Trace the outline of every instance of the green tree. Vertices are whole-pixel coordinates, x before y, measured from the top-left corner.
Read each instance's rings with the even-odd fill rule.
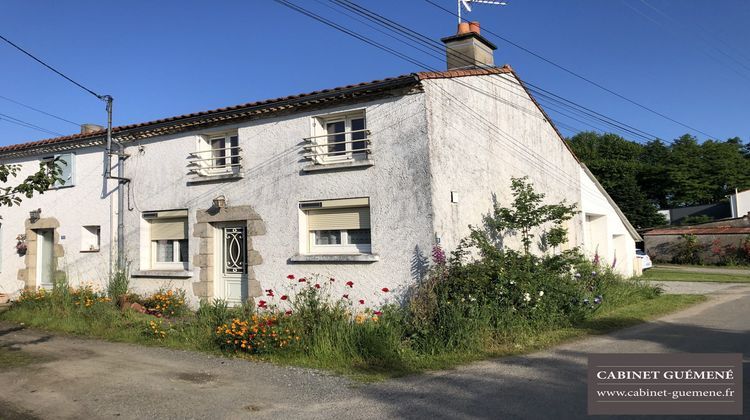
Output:
[[[647,168],[653,167],[643,160],[646,153],[644,145],[629,141],[614,134],[599,134],[592,132],[583,132],[569,139],[569,143],[578,157],[584,162],[634,226],[639,227],[648,227],[665,223],[665,219],[657,212],[658,208],[656,204],[660,200],[648,196],[649,189],[644,188],[643,178],[663,176],[663,168],[658,168],[653,172],[646,172]],[[649,147],[663,154],[658,142]],[[658,186],[650,191],[655,194],[660,193]]]
[[[31,198],[35,193],[42,194],[59,181],[62,170],[61,166],[67,164],[57,158],[53,161],[40,163],[38,171],[28,176],[19,182],[15,183],[11,182],[12,179],[17,177],[21,170],[21,166],[17,164],[0,164],[0,206],[11,206],[20,204],[24,198]]]
[[[549,246],[556,247],[565,242],[567,238],[567,231],[561,223],[570,219],[577,213],[575,205],[567,205],[564,201],[557,204],[542,204],[545,194],[535,192],[532,184],[528,181],[528,177],[511,179],[511,188],[514,199],[511,207],[503,207],[495,203],[492,216],[485,219],[485,225],[493,233],[489,236],[496,237],[507,235],[519,235],[523,246],[524,255],[528,256],[537,230],[544,225],[549,223],[553,226],[547,230],[546,241]],[[484,231],[473,229],[473,236],[484,236],[488,234]],[[486,243],[491,242],[487,236],[481,242]]]

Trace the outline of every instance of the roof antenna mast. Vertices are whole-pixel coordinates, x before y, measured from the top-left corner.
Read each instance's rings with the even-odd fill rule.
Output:
[[[472,12],[471,5],[472,3],[493,5],[504,6],[508,3],[503,1],[481,0],[458,0],[458,23],[460,24],[462,21],[462,8],[465,8],[467,12]]]

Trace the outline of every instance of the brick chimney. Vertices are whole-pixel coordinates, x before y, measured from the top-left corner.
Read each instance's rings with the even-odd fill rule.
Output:
[[[479,22],[463,22],[458,25],[457,34],[452,36],[440,39],[446,46],[447,70],[466,68],[485,67],[494,67],[494,51],[498,48],[480,34],[480,26]]]

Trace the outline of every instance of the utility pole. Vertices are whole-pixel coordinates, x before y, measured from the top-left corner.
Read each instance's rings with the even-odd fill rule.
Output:
[[[117,195],[118,199],[117,212],[117,230],[116,267],[118,271],[125,267],[124,209],[125,193],[124,186],[131,180],[124,177],[124,162],[127,157],[125,153],[124,146],[121,142],[116,142],[118,147],[118,153],[113,153],[112,148],[112,125],[113,97],[109,95],[104,95],[98,98],[106,102],[107,118],[107,129],[106,152],[107,156],[105,168],[105,182],[110,179],[116,179],[118,182]],[[113,154],[118,155],[117,176],[112,176],[111,172],[111,158]],[[110,278],[112,268],[110,262]]]

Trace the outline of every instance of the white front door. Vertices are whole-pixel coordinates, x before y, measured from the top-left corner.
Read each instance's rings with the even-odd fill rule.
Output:
[[[226,300],[229,305],[238,305],[244,302],[248,296],[247,265],[247,241],[245,224],[237,225],[223,225],[218,227],[218,231],[221,233],[215,257],[217,264],[218,274],[215,286],[216,297]]]
[[[37,269],[36,267],[37,286],[41,288],[52,289],[54,283],[53,280],[54,266],[53,261],[54,243],[53,239],[54,231],[53,229],[41,229],[35,231],[37,236]]]

